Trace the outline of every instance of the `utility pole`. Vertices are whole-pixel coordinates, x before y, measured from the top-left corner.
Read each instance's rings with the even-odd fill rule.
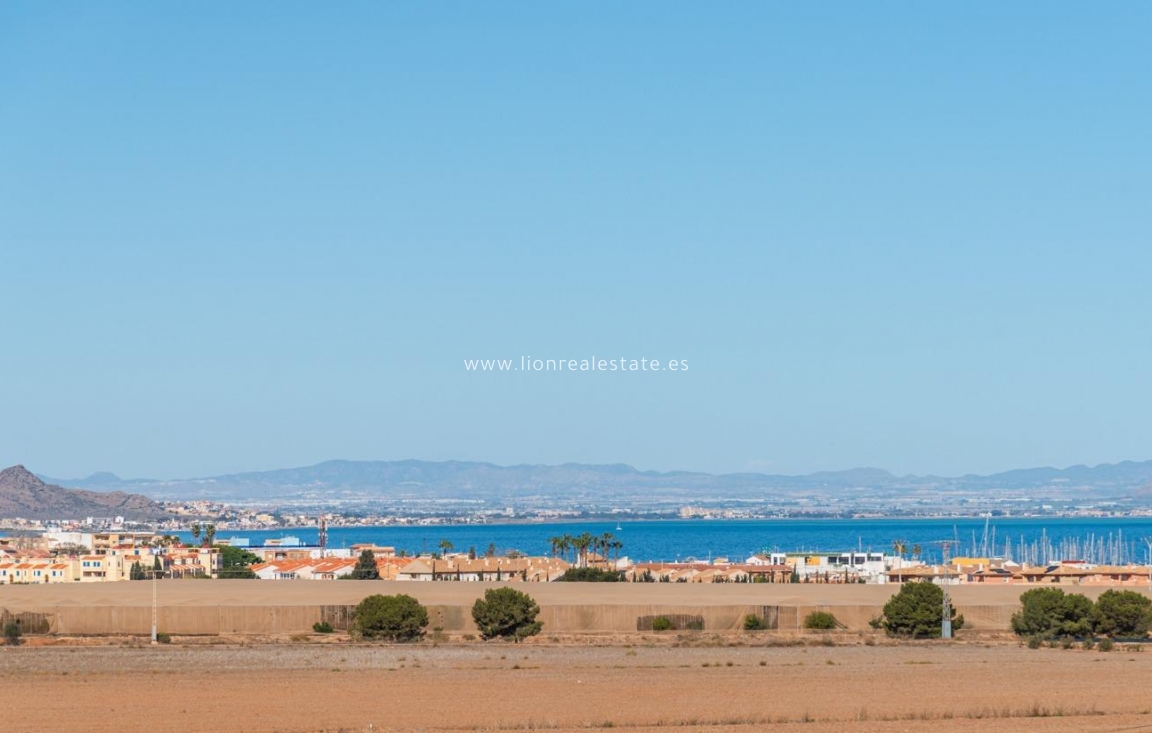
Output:
[[[157,628],[158,624],[158,607],[157,584],[157,578],[158,572],[154,566],[152,570],[152,598],[151,621],[151,644],[155,646],[158,642]]]
[[[949,563],[952,545],[958,544],[958,540],[941,540],[933,544],[941,544],[944,568],[943,569],[943,581],[941,585],[943,593],[941,639],[951,639],[953,635],[952,630],[950,597],[948,587],[950,575]]]

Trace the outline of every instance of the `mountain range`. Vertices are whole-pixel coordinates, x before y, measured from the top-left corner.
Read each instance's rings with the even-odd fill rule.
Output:
[[[161,505],[144,496],[117,491],[105,492],[66,488],[45,482],[20,464],[0,471],[0,517],[19,517],[27,519],[100,518],[124,517],[135,520],[149,520],[163,517],[167,514]]]
[[[719,498],[764,498],[766,492],[797,495],[862,490],[896,494],[908,490],[991,492],[1000,489],[1070,492],[1079,489],[1091,491],[1094,498],[1137,496],[1152,496],[1152,461],[1051,468],[1018,469],[989,475],[972,474],[956,477],[896,475],[882,469],[863,468],[798,475],[778,475],[754,473],[723,474],[641,471],[625,464],[596,465],[582,464],[501,466],[485,462],[400,460],[396,461],[329,460],[312,466],[187,479],[122,479],[111,473],[97,473],[83,479],[43,479],[50,483],[91,490],[133,491],[157,499],[273,500],[300,497],[335,500],[368,497],[504,501],[517,498],[563,496],[569,500],[643,497],[657,491],[663,496],[697,500]]]

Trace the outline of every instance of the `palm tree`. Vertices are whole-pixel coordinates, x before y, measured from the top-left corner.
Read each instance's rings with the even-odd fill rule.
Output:
[[[589,549],[593,547],[595,539],[590,533],[585,532],[573,539],[573,543],[578,552],[578,556],[580,560],[580,567],[588,567],[588,555]]]
[[[554,558],[559,554],[566,554],[570,547],[568,535],[561,535],[559,536],[555,536],[549,539],[552,554]]]
[[[893,550],[896,555],[902,559],[904,556],[908,549],[908,544],[906,540],[900,539],[893,540]]]
[[[216,528],[214,524],[208,524],[204,531],[206,544],[209,546],[211,546],[214,540],[216,533]]]
[[[197,522],[192,524],[190,529],[194,540],[198,542],[201,534],[202,528],[200,524]]]
[[[446,554],[450,552],[454,549],[454,545],[450,540],[446,539],[442,539],[438,544],[442,554]]]
[[[920,555],[921,555],[922,549],[920,544],[912,544],[911,550],[913,557],[919,559]]]
[[[606,532],[601,536],[600,546],[605,565],[606,567],[608,565],[609,553],[615,542],[615,536],[610,532]]]

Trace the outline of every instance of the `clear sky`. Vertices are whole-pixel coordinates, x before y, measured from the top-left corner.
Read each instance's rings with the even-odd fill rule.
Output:
[[[176,477],[302,465],[329,458],[486,460],[498,463],[626,462],[643,469],[796,472],[864,466],[944,474],[1152,458],[1152,3],[1111,3],[682,3],[662,2],[181,3],[5,2],[0,7],[0,461],[67,478],[107,469],[125,476]],[[464,359],[529,357],[686,359],[689,371],[468,373]]]

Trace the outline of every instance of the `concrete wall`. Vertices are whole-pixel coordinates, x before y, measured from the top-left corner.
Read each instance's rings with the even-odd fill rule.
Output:
[[[780,631],[798,630],[809,612],[830,611],[849,631],[866,630],[898,586],[809,586],[785,584],[601,584],[531,583],[511,585],[533,596],[540,605],[545,633],[636,632],[639,617],[682,614],[703,617],[705,631],[734,631],[742,629],[744,616],[753,613],[776,620]],[[160,581],[159,631],[175,634],[284,634],[308,632],[316,621],[327,620],[338,628],[344,628],[357,601],[372,593],[414,595],[429,608],[430,627],[458,633],[476,633],[469,611],[474,601],[497,583],[400,583],[385,581],[190,581]],[[149,634],[151,626],[151,584],[143,582],[29,586],[0,586],[0,612],[43,614],[54,634]],[[1006,631],[1025,586],[986,588],[968,586],[953,589],[953,599],[966,621],[965,629]],[[1094,598],[1105,588],[1064,589]]]

